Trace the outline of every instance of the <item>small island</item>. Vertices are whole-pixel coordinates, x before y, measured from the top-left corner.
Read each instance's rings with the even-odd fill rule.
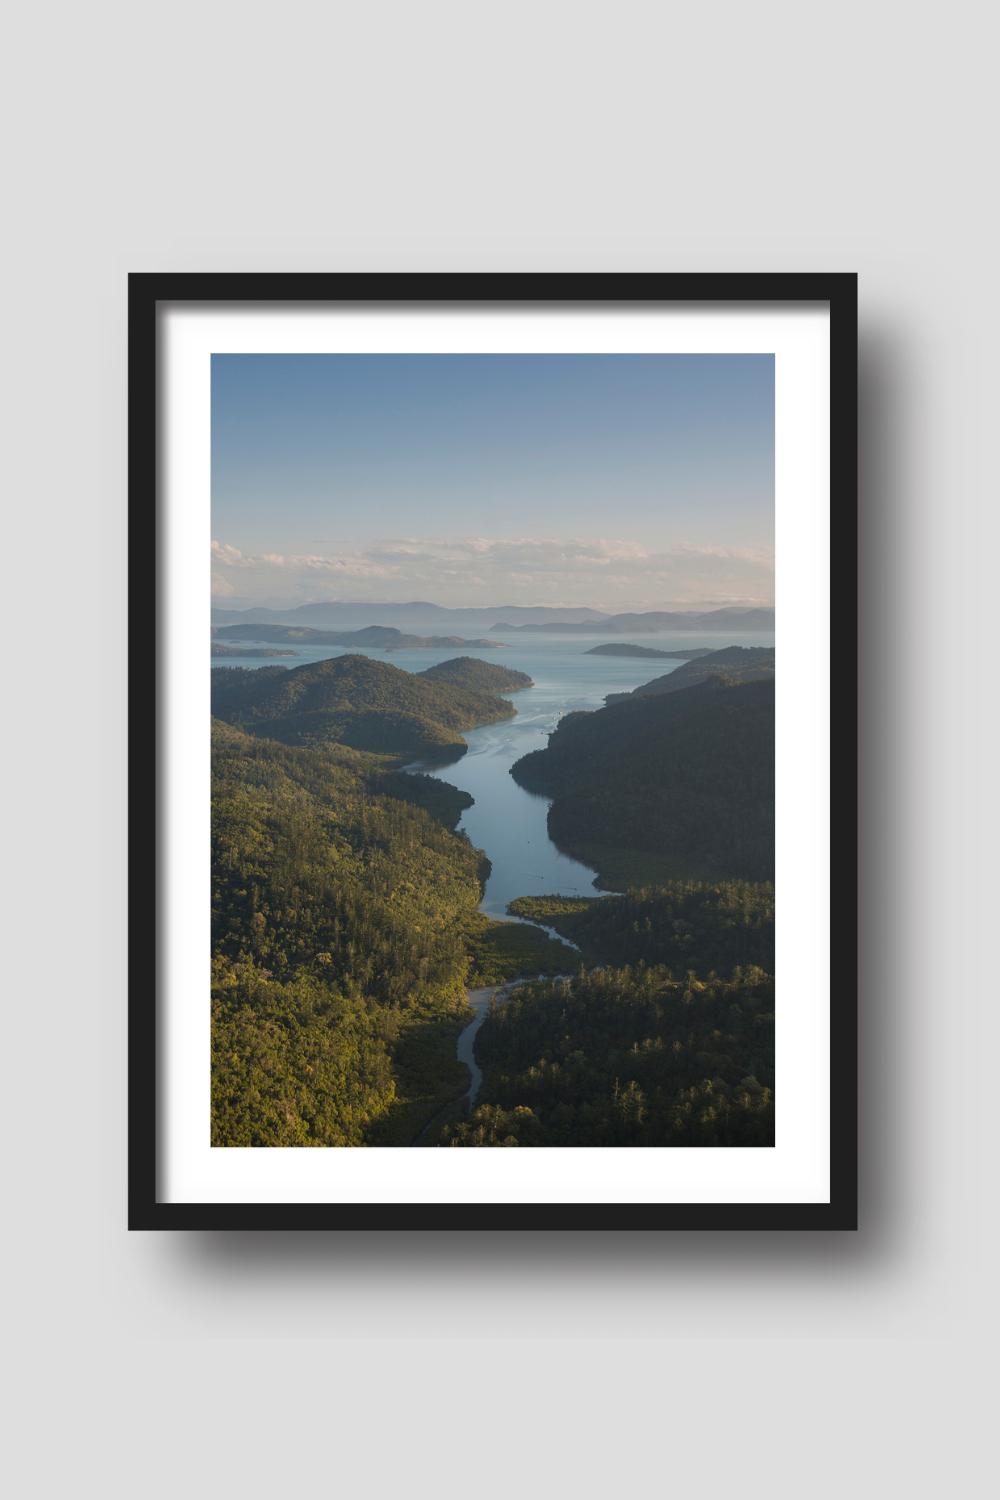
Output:
[[[284,650],[273,648],[244,648],[223,645],[213,642],[211,646],[211,657],[220,657],[263,658],[286,657],[298,657],[299,653],[292,650]]]
[[[711,653],[711,648],[703,648],[691,650],[670,651],[624,643],[608,643],[592,648],[584,654],[593,654],[622,657],[651,657],[688,660],[693,660]]]
[[[213,638],[235,641],[251,640],[278,643],[295,643],[313,646],[336,645],[393,651],[403,649],[440,649],[451,646],[503,649],[504,643],[488,639],[467,640],[456,636],[438,636],[426,637],[403,632],[393,627],[372,626],[350,632],[326,631],[302,626],[246,624],[212,628]]]
[[[398,643],[387,645],[385,649],[387,654],[400,649],[439,649],[452,646],[467,646],[479,648],[507,649],[504,643],[482,638],[469,640],[454,636],[440,637],[420,637],[403,635]]]

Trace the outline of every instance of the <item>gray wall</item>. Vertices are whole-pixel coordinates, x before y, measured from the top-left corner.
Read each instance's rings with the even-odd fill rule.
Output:
[[[340,1492],[572,1493],[688,1481],[705,1493],[872,1495],[971,1482],[984,1459],[977,1397],[991,1364],[977,1339],[995,1319],[995,971],[992,836],[996,755],[983,721],[996,696],[983,651],[995,569],[996,251],[988,8],[962,0],[945,10],[896,3],[655,5],[501,4],[130,6],[100,3],[20,11],[6,90],[5,377],[6,611],[11,633],[6,827],[18,836],[6,859],[6,1188],[5,1287],[12,1300],[18,1495],[255,1495],[312,1484]],[[858,270],[862,294],[864,750],[863,1229],[857,1236],[130,1236],[124,1230],[124,934],[125,272],[138,270]]]

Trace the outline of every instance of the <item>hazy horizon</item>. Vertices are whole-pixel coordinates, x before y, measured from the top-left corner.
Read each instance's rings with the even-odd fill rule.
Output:
[[[774,362],[771,355],[581,355],[213,355],[212,366],[212,603],[231,608],[294,608],[306,603],[430,603],[453,609],[509,607],[590,608],[604,612],[773,606]]]
[[[774,609],[774,602],[754,604],[723,602],[710,602],[696,605],[674,604],[643,606],[635,610],[619,607],[603,610],[597,605],[542,601],[535,603],[488,602],[465,605],[449,605],[426,599],[328,598],[311,599],[299,598],[294,599],[256,598],[249,596],[213,597],[211,607],[240,613],[254,608],[288,611],[307,605],[323,605],[362,608],[429,606],[440,609],[449,609],[456,613],[467,613],[484,609],[488,612],[550,609],[580,612],[587,609],[610,616],[633,612],[707,613],[722,609],[746,612],[758,609]]]

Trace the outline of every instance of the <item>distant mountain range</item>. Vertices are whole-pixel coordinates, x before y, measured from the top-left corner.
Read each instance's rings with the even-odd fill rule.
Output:
[[[567,622],[527,622],[519,625],[502,619],[489,628],[498,631],[520,630],[525,632],[580,633],[594,633],[594,624],[599,625],[601,633],[622,634],[696,631],[733,633],[773,631],[775,627],[775,609],[737,609],[728,608],[705,612],[665,612],[629,613],[606,617],[592,623],[579,624]]]
[[[733,632],[768,631],[774,630],[774,609],[728,608],[710,611],[651,612],[610,615],[592,608],[502,606],[451,609],[424,601],[404,603],[351,603],[336,601],[309,604],[290,609],[259,608],[242,610],[212,608],[212,624],[219,626],[250,624],[324,625],[337,627],[394,626],[402,630],[425,633],[420,627],[437,627],[441,632],[526,629],[566,633],[593,633],[595,627],[610,634],[655,633],[665,631]]]
[[[411,629],[418,626],[437,626],[452,631],[457,628],[481,630],[497,618],[508,618],[524,623],[564,620],[569,624],[608,618],[599,611],[584,607],[576,608],[497,606],[452,609],[421,601],[405,603],[354,603],[333,601],[322,603],[312,603],[289,609],[257,608],[237,610],[212,607],[212,623],[220,625],[254,623],[321,624],[354,628],[369,625],[391,625]]]

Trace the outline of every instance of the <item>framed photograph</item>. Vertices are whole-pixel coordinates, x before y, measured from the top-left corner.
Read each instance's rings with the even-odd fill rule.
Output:
[[[135,275],[130,278],[131,699],[132,703],[130,1227],[137,1229],[856,1229],[855,813],[856,277],[840,275]]]

